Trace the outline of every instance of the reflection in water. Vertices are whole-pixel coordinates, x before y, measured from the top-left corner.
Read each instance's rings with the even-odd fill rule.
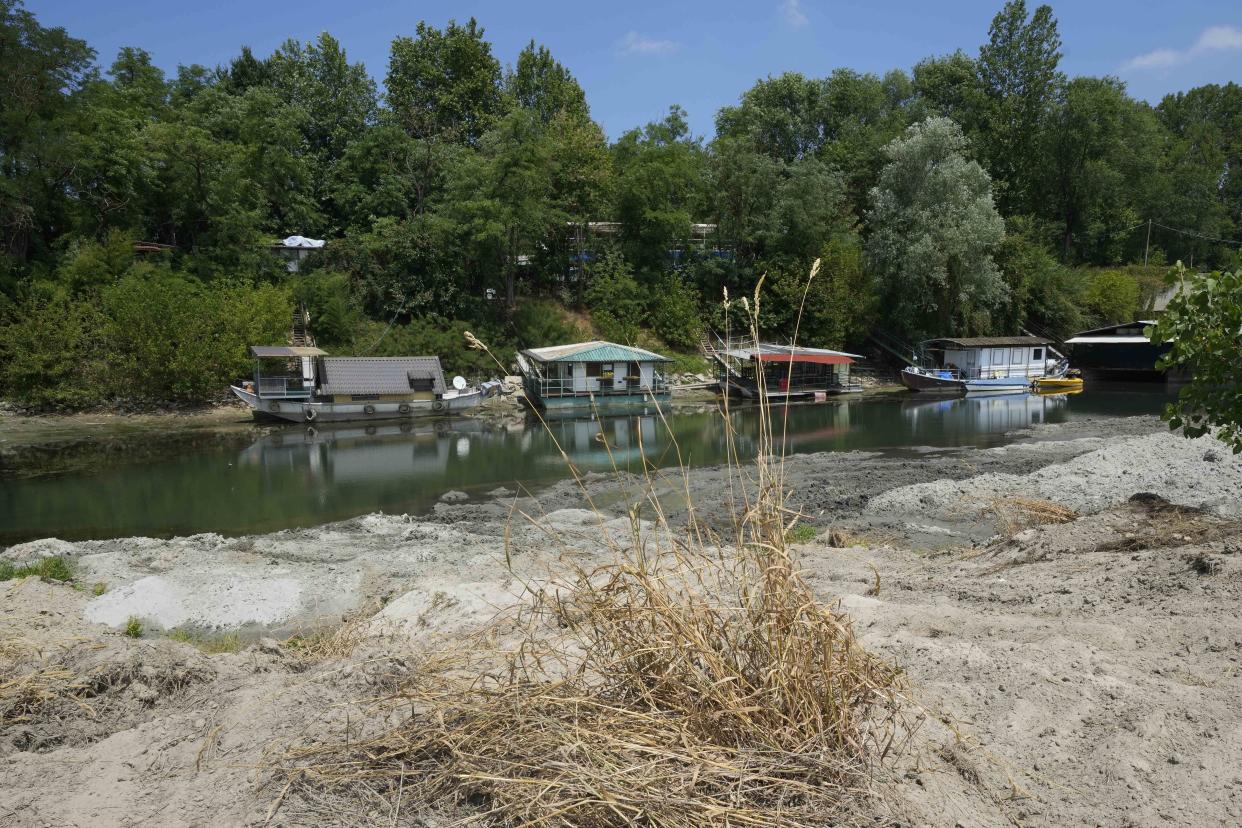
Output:
[[[445,491],[456,489],[483,493],[498,487],[532,487],[567,476],[561,450],[583,471],[641,470],[644,459],[657,468],[675,465],[679,456],[692,466],[721,463],[728,455],[718,410],[660,413],[654,409],[619,417],[550,419],[546,429],[536,419],[501,426],[468,419],[424,423],[280,429],[240,446],[233,440],[175,435],[153,445],[150,439],[59,447],[56,464],[17,460],[0,469],[0,545],[48,535],[72,539],[214,532],[240,534],[314,525],[371,512],[416,513],[428,510]],[[774,409],[776,433],[785,433],[788,452],[900,449],[915,446],[996,445],[1013,431],[1086,413],[1097,415],[1156,413],[1166,397],[1147,388],[1136,392],[1089,392],[1075,397],[1018,395],[942,399],[906,396],[844,400]],[[758,411],[734,406],[728,414],[743,459],[757,450]],[[69,455],[84,452],[77,463]]]

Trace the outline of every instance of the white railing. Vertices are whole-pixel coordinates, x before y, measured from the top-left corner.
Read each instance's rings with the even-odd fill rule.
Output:
[[[283,377],[260,376],[258,380],[258,395],[262,398],[304,398],[311,396],[311,388],[303,377]]]

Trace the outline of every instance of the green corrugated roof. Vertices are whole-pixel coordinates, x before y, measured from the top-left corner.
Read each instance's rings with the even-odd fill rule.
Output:
[[[608,342],[598,342],[583,343],[579,346],[555,346],[547,348],[531,349],[523,352],[539,362],[655,362],[672,362],[669,358],[647,350]]]

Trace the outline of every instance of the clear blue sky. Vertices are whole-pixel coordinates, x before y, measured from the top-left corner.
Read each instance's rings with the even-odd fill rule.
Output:
[[[575,74],[586,91],[593,114],[611,136],[660,117],[670,104],[679,103],[688,111],[695,134],[711,137],[716,109],[732,102],[758,78],[791,70],[819,77],[840,66],[880,73],[894,67],[907,69],[923,57],[961,49],[975,55],[1002,0],[859,2],[840,0],[718,0],[711,2],[625,0],[610,2],[444,2],[440,0],[223,0],[189,3],[145,0],[27,0],[43,25],[59,25],[92,44],[105,68],[123,45],[148,49],[157,64],[171,72],[179,64],[199,63],[211,66],[227,62],[245,43],[264,56],[287,37],[310,40],[326,29],[382,83],[391,38],[412,32],[420,18],[439,26],[451,19],[477,17],[502,64],[510,64],[530,38],[544,44]],[[1131,0],[1063,0],[1053,5],[1064,43],[1062,67],[1070,74],[1119,75],[1134,95],[1156,103],[1163,94],[1205,83],[1242,80],[1242,4],[1235,0],[1181,0],[1176,3],[1136,3]]]

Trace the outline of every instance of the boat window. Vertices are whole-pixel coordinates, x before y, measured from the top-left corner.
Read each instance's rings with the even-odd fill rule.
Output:
[[[1034,348],[1032,352],[1032,361],[1035,362],[1042,361],[1044,358],[1044,352],[1043,348]]]
[[[408,376],[410,390],[424,392],[434,390],[434,383],[432,378],[424,376],[416,376],[410,373]]]
[[[586,365],[586,377],[601,377],[601,372],[602,364],[597,362],[588,362]]]

